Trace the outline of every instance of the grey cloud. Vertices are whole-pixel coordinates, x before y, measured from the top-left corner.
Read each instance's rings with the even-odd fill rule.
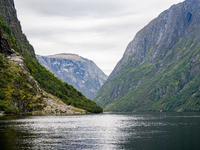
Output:
[[[184,0],[150,0],[152,1],[144,0],[137,1],[135,0],[15,0],[18,16],[22,25],[23,30],[31,43],[35,48],[36,53],[42,55],[47,55],[65,52],[75,53],[92,60],[104,71],[109,74],[122,56],[123,53],[127,45],[134,37],[134,35],[150,21],[157,16],[163,11],[168,8],[173,4],[183,1]],[[107,58],[102,56],[109,56]],[[104,58],[106,59],[98,59],[100,58]]]
[[[44,15],[49,15],[68,16],[72,17],[79,16],[94,15],[111,14],[116,12],[120,10],[121,6],[120,7],[116,0],[115,1],[113,0],[104,1],[98,0],[19,0],[14,0],[17,1],[19,5],[23,5],[26,6],[26,8],[33,12],[36,13]]]

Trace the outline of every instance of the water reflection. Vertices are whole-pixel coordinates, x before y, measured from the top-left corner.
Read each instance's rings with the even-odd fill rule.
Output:
[[[0,117],[0,141],[1,149],[69,149],[101,149],[105,150],[120,149],[131,149],[136,150],[145,149],[149,150],[166,149],[175,149],[179,150],[194,149],[200,149],[199,143],[200,125],[200,113],[183,113],[179,114],[175,113],[111,113],[109,114],[75,116],[41,116],[19,117]]]

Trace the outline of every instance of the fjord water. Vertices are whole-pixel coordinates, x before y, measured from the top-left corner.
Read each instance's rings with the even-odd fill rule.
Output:
[[[99,150],[111,150],[115,149],[134,150],[200,150],[200,113],[102,113],[104,114],[92,115],[66,116],[28,116],[24,117],[10,116],[6,116],[0,117],[0,149],[10,150],[21,149],[19,150],[32,149],[61,149],[74,150],[78,149]]]

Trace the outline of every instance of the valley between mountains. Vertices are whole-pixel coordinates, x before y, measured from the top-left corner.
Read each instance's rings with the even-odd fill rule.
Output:
[[[169,9],[164,11],[156,18],[139,31],[133,39],[128,45],[121,59],[117,64],[112,72],[109,76],[105,75],[101,69],[91,60],[82,57],[76,54],[66,53],[44,56],[36,55],[34,49],[23,32],[19,21],[17,15],[13,0],[0,0],[0,109],[1,115],[9,114],[34,114],[38,115],[73,114],[100,113],[104,111],[113,112],[171,112],[200,111],[200,0],[189,0],[173,5]]]

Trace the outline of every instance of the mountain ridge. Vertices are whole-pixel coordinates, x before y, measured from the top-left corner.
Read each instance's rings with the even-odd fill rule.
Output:
[[[53,58],[64,59],[68,59],[78,61],[84,61],[84,59],[80,56],[78,54],[66,53],[59,53],[61,54],[48,55],[43,57]],[[42,55],[37,55],[40,56]]]
[[[140,42],[144,42],[143,43],[139,45],[146,45],[145,40],[143,41],[141,37],[139,41],[138,42],[138,38],[143,34],[143,39],[145,34],[145,30],[147,30],[150,28],[154,28],[154,23],[155,21],[159,21],[161,25],[159,26],[167,27],[167,30],[172,30],[169,27],[170,20],[167,20],[168,16],[173,15],[173,14],[171,11],[176,7],[180,7],[180,5],[184,5],[189,2],[198,2],[198,0],[187,0],[183,2],[175,5],[172,5],[169,9],[164,11],[160,14],[156,18],[151,21],[135,35],[134,39],[129,43],[125,51],[121,60],[120,60],[111,74],[111,76],[117,72],[115,70],[117,69],[128,60],[131,55],[135,53],[141,57],[146,59],[148,61],[148,59],[153,60],[156,58],[157,54],[155,53],[152,58],[149,58],[152,56],[147,57],[147,58],[143,55],[141,55],[145,53],[144,49],[145,51],[147,48],[141,47],[137,48],[133,46],[136,45],[136,43]],[[149,46],[151,48],[147,49],[150,50],[160,42],[160,40],[165,40],[164,44],[165,42],[166,44],[166,39],[172,40],[171,38],[167,38],[171,36],[169,35],[163,35],[162,30],[164,30],[163,28],[159,28],[160,32],[159,31],[155,31],[161,36],[157,36],[156,34],[151,35],[155,37],[151,37],[152,39],[156,38],[157,40]],[[188,23],[190,23],[192,16],[190,12],[189,10],[187,15],[183,15],[185,19],[181,18],[181,20],[186,21],[186,20],[189,22],[184,25],[188,25]],[[177,29],[172,29],[176,32],[178,32],[179,33],[175,36],[179,36],[176,38],[180,38],[185,31],[182,27],[182,32],[176,28]],[[170,45],[167,46],[169,47],[168,49],[173,45],[175,41],[173,42],[167,42],[172,44]],[[160,47],[156,47],[156,49],[154,49],[154,53],[156,50],[157,49],[161,49],[163,48],[159,48],[164,45],[161,45]],[[168,22],[168,24],[163,24],[163,20],[164,22]],[[137,52],[133,52],[136,48]],[[168,31],[164,31],[168,33],[170,32]],[[161,37],[165,37],[164,39]],[[149,51],[146,53],[151,52]],[[160,19],[163,18],[165,19]],[[148,34],[147,32],[146,34]]]
[[[158,111],[162,110],[167,111],[199,111],[200,109],[198,104],[199,98],[198,99],[200,84],[193,82],[199,80],[198,78],[200,70],[199,65],[200,29],[199,23],[200,21],[200,1],[196,0],[187,0],[183,2],[172,6],[167,10],[163,11],[160,15],[139,31],[134,38],[128,45],[121,60],[118,63],[108,79],[100,89],[94,101],[104,108],[107,111]],[[187,92],[185,90],[190,87]],[[183,96],[179,94],[185,95],[185,99]],[[190,101],[194,101],[191,104]]]
[[[98,90],[103,84],[107,78],[107,77],[99,67],[92,61],[82,57],[76,54],[63,53],[61,54],[57,54],[48,56],[44,56],[36,55],[37,58],[41,65],[45,66],[48,70],[52,72],[55,76],[62,80],[62,81],[74,86],[77,90],[82,92],[87,98],[92,99],[94,98]]]

